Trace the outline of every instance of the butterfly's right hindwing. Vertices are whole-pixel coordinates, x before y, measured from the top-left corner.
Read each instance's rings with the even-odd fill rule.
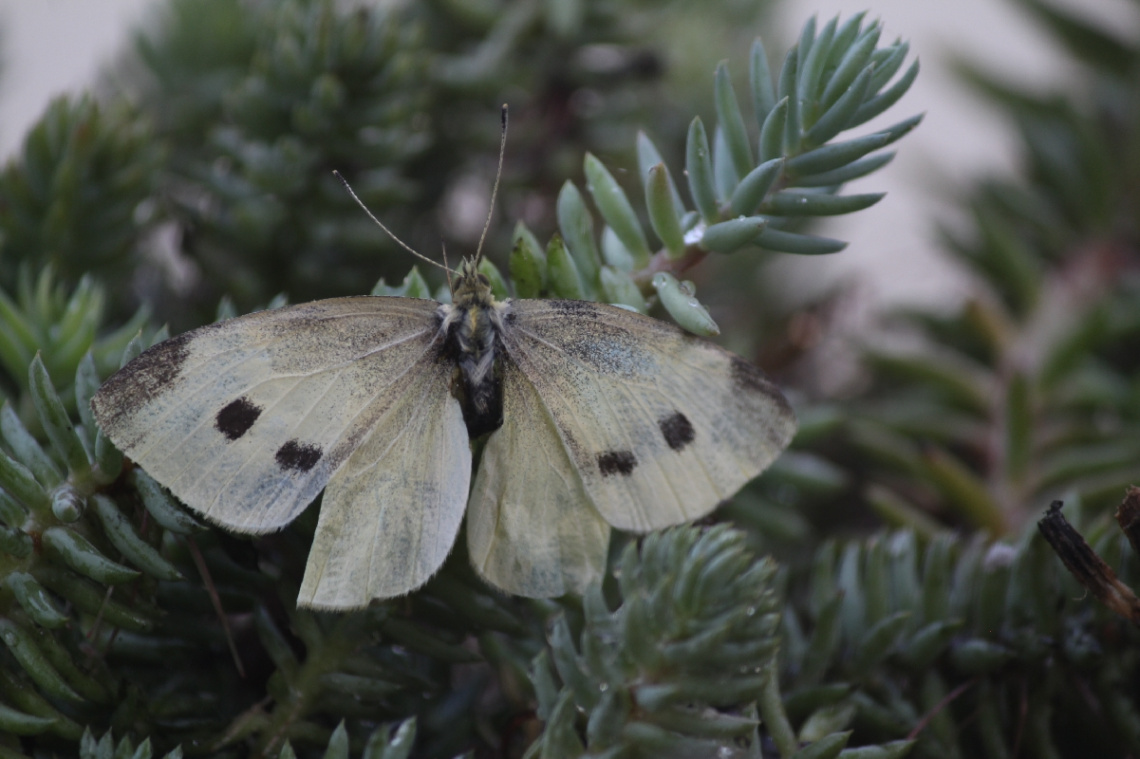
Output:
[[[422,371],[440,361],[437,304],[428,300],[382,297],[353,297],[327,300],[248,315],[193,331],[151,348],[110,378],[92,400],[97,421],[113,442],[192,509],[225,526],[245,533],[261,533],[284,527],[308,505],[390,409],[406,402],[407,393],[424,393]],[[431,389],[438,402],[456,404],[444,380]]]
[[[467,530],[470,559],[481,576],[503,590],[528,597],[554,597],[570,592],[581,592],[604,573],[610,529],[599,513],[591,507],[576,468],[561,441],[555,424],[533,386],[513,363],[505,362],[502,369],[504,424],[487,439],[471,496]]]

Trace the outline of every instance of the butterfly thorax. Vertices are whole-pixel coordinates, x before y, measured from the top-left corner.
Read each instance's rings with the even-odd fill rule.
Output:
[[[442,327],[449,352],[454,356],[463,380],[463,397],[464,415],[470,434],[474,437],[497,429],[502,423],[501,387],[494,370],[496,354],[505,315],[509,310],[509,302],[500,303],[493,297],[489,279],[477,269],[474,260],[464,260],[454,285],[451,306],[441,306]]]

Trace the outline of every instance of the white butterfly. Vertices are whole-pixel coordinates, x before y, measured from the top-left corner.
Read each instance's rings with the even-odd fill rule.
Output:
[[[604,570],[610,526],[641,533],[703,516],[769,465],[794,434],[795,418],[781,393],[750,363],[677,327],[614,306],[567,300],[495,301],[487,278],[468,260],[456,279],[452,306],[415,298],[369,296],[337,298],[256,313],[197,329],[150,348],[109,379],[93,398],[96,420],[114,443],[197,513],[236,531],[256,534],[283,528],[325,489],[319,521],[297,603],[327,609],[349,609],[416,590],[438,570],[452,546],[468,503],[467,546],[478,574],[497,587],[523,596],[548,597],[580,591]],[[473,487],[470,439],[489,432]]]
[[[795,417],[783,396],[753,365],[674,326],[613,306],[570,300],[495,301],[477,253],[456,274],[450,306],[416,298],[369,296],[330,299],[247,315],[188,332],[148,349],[106,381],[92,400],[95,419],[114,443],[197,513],[241,533],[261,534],[287,526],[324,489],[320,515],[297,604],[328,609],[352,609],[417,589],[438,570],[452,547],[468,503],[467,541],[471,560],[482,578],[508,592],[537,598],[581,591],[604,572],[610,526],[642,533],[704,516],[770,464],[795,433]],[[487,436],[473,488],[471,438]],[[375,218],[337,173],[350,195],[395,242],[423,259]],[[501,171],[508,116],[504,104],[499,164]]]

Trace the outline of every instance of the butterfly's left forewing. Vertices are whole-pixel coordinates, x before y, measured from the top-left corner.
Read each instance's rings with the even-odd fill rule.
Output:
[[[438,354],[438,322],[433,301],[399,298],[353,297],[326,300],[247,315],[189,332],[152,347],[109,379],[93,398],[93,410],[102,429],[116,445],[191,508],[214,521],[241,532],[260,533],[278,529],[293,519],[311,502],[377,423],[416,381],[415,372]],[[445,381],[437,392],[449,392]]]
[[[303,605],[334,609],[366,606],[372,598],[402,595],[420,586],[439,568],[454,542],[467,499],[471,465],[469,442],[459,403],[450,393],[455,361],[446,352],[434,301],[387,297],[360,297],[325,300],[246,316],[197,330],[153,347],[114,376],[95,394],[94,409],[101,427],[119,447],[195,511],[241,532],[262,533],[288,524],[327,485],[316,533],[298,600]]]
[[[506,361],[518,367],[545,407],[591,502],[612,527],[642,532],[702,517],[767,467],[789,442],[795,429],[795,417],[783,396],[755,367],[717,346],[663,322],[611,306],[578,301],[524,300],[511,303],[502,336]]]

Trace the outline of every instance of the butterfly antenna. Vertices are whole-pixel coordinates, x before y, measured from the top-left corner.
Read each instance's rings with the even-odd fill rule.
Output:
[[[441,247],[447,279],[449,291],[454,292],[451,279],[451,271],[448,262],[446,251],[446,247],[444,242],[441,238]]]
[[[475,257],[475,262],[478,263],[481,257],[482,248],[490,226],[501,177],[504,160],[508,121],[508,105],[504,103],[501,109],[501,135],[500,150],[495,180],[493,187],[488,215],[480,238]]]
[[[421,254],[400,239],[373,214],[357,195],[343,176],[337,170],[333,170],[334,176],[338,179],[354,200],[364,211],[374,223],[380,227],[386,234],[400,246],[413,255],[433,265],[441,268],[448,272],[448,277],[450,282],[450,269],[445,265],[435,261]]]

